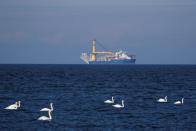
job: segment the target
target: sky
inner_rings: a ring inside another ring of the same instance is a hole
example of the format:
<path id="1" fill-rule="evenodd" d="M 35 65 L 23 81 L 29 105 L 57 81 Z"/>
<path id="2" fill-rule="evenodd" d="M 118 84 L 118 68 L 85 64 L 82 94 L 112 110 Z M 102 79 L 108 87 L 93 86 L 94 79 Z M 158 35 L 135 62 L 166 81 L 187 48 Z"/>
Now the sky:
<path id="1" fill-rule="evenodd" d="M 80 60 L 80 54 L 83 52 L 91 52 L 91 41 L 95 38 L 110 51 L 124 50 L 130 54 L 136 54 L 136 64 L 196 64 L 196 0 L 0 0 L 0 64 L 83 64 L 83 60 Z M 102 48 L 98 47 L 98 50 L 103 50 Z"/>

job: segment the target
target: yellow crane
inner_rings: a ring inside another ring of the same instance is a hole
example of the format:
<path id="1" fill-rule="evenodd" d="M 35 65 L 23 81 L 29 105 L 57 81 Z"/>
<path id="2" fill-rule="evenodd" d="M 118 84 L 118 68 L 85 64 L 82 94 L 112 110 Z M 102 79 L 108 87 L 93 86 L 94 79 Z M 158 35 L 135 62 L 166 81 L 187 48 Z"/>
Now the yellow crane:
<path id="1" fill-rule="evenodd" d="M 93 43 L 92 52 L 91 59 L 92 61 L 96 61 L 97 58 L 96 57 L 97 54 L 107 54 L 112 55 L 114 53 L 112 52 L 108 52 L 102 51 L 104 52 L 96 51 L 96 39 L 93 39 Z"/>

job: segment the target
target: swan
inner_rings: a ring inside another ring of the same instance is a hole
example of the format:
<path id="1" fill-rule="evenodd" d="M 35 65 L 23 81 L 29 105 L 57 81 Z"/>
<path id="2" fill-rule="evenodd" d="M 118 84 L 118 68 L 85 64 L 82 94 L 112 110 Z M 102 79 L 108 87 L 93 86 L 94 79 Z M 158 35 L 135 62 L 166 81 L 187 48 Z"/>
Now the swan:
<path id="1" fill-rule="evenodd" d="M 51 121 L 52 120 L 51 111 L 50 109 L 48 112 L 49 117 L 46 116 L 42 116 L 38 118 L 38 120 L 47 121 Z"/>
<path id="2" fill-rule="evenodd" d="M 20 106 L 20 101 L 16 102 L 14 103 L 16 104 L 13 104 L 9 106 L 8 106 L 5 108 L 3 109 L 13 110 L 17 110 Z"/>
<path id="3" fill-rule="evenodd" d="M 173 103 L 176 104 L 178 104 L 176 105 L 183 104 L 184 103 L 184 99 L 183 97 L 181 101 L 177 101 Z"/>
<path id="4" fill-rule="evenodd" d="M 112 95 L 112 100 L 105 100 L 104 103 L 114 103 L 114 100 Z"/>
<path id="5" fill-rule="evenodd" d="M 156 101 L 159 102 L 167 102 L 167 96 L 166 95 L 164 99 L 162 98 L 160 98 Z"/>
<path id="6" fill-rule="evenodd" d="M 113 107 L 118 108 L 124 108 L 124 100 L 122 100 L 122 105 L 118 104 L 112 105 Z"/>
<path id="7" fill-rule="evenodd" d="M 50 111 L 48 110 L 53 111 L 53 103 L 50 103 L 50 107 L 51 109 L 47 108 L 43 108 L 39 111 Z"/>

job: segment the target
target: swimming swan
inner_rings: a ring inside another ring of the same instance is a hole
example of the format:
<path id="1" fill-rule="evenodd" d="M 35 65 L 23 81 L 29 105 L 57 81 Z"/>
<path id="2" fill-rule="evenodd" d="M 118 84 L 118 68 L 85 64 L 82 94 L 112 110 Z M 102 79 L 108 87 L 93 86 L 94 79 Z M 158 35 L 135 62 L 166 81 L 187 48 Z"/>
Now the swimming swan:
<path id="1" fill-rule="evenodd" d="M 20 106 L 21 101 L 17 101 L 19 102 L 15 102 L 15 104 L 13 104 L 3 109 L 13 110 L 17 110 Z"/>
<path id="2" fill-rule="evenodd" d="M 157 102 L 167 102 L 167 97 L 166 95 L 164 99 L 162 98 L 158 99 Z"/>
<path id="3" fill-rule="evenodd" d="M 51 121 L 52 120 L 51 111 L 50 109 L 48 112 L 49 117 L 45 116 L 42 116 L 38 118 L 38 120 L 45 121 Z"/>
<path id="4" fill-rule="evenodd" d="M 181 101 L 177 101 L 173 103 L 176 104 L 178 104 L 176 105 L 183 104 L 184 103 L 184 99 L 183 97 Z"/>
<path id="5" fill-rule="evenodd" d="M 104 103 L 114 103 L 114 100 L 112 95 L 112 100 L 105 100 Z"/>
<path id="6" fill-rule="evenodd" d="M 50 103 L 50 107 L 51 109 L 47 108 L 43 108 L 39 111 L 50 111 L 48 110 L 53 111 L 53 103 Z"/>
<path id="7" fill-rule="evenodd" d="M 118 108 L 124 108 L 124 100 L 122 100 L 122 105 L 118 104 L 112 105 L 113 107 Z"/>

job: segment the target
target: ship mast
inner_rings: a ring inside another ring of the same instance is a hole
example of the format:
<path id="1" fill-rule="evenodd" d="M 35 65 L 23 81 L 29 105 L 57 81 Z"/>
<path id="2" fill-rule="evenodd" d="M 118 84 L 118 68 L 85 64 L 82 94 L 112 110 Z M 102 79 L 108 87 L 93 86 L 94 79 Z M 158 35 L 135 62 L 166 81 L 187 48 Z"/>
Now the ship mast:
<path id="1" fill-rule="evenodd" d="M 93 43 L 92 52 L 91 60 L 94 61 L 96 61 L 96 39 L 93 39 Z"/>

